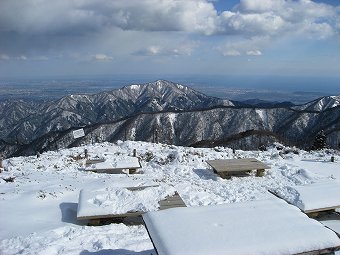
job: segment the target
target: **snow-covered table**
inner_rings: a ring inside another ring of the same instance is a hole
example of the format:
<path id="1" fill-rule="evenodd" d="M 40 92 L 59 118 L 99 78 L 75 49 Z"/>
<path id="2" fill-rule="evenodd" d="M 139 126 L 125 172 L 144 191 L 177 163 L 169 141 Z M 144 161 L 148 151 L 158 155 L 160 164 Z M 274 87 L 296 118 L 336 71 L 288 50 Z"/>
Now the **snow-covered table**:
<path id="1" fill-rule="evenodd" d="M 333 210 L 340 207 L 340 182 L 332 180 L 333 181 L 324 181 L 316 183 L 305 185 L 290 187 L 286 187 L 281 190 L 275 190 L 271 192 L 275 192 L 274 193 L 288 202 L 298 207 L 306 213 L 311 213 L 325 211 L 329 210 Z"/>
<path id="2" fill-rule="evenodd" d="M 131 157 L 126 156 L 122 157 L 118 157 L 110 158 L 105 160 L 98 160 L 97 162 L 94 160 L 90 161 L 92 160 L 87 161 L 91 164 L 87 164 L 86 168 L 84 169 L 87 171 L 92 171 L 102 173 L 122 173 L 122 170 L 127 169 L 129 174 L 134 173 L 137 169 L 142 167 L 141 166 L 139 160 L 137 157 Z"/>
<path id="3" fill-rule="evenodd" d="M 257 176 L 263 176 L 265 169 L 269 169 L 270 167 L 254 158 L 244 158 L 242 159 L 226 159 L 212 160 L 208 160 L 207 163 L 213 168 L 214 172 L 221 176 L 223 178 L 230 178 L 231 176 L 236 175 L 244 174 L 252 170 L 257 170 Z"/>
<path id="4" fill-rule="evenodd" d="M 297 208 L 280 199 L 271 198 L 266 200 L 262 200 L 212 206 L 200 207 L 178 208 L 144 214 L 143 218 L 152 241 L 159 255 L 187 255 L 212 254 L 217 255 L 224 254 L 292 254 L 305 253 L 313 251 L 330 252 L 340 249 L 340 240 L 335 233 L 325 227 L 321 223 L 309 218 Z"/>
<path id="5" fill-rule="evenodd" d="M 77 215 L 77 220 L 87 220 L 111 218 L 121 218 L 134 216 L 138 216 L 146 212 L 160 210 L 175 207 L 185 206 L 185 204 L 173 187 L 166 185 L 160 186 L 155 186 L 129 187 L 124 188 L 120 187 L 108 187 L 97 190 L 83 189 L 80 191 L 78 204 Z"/>

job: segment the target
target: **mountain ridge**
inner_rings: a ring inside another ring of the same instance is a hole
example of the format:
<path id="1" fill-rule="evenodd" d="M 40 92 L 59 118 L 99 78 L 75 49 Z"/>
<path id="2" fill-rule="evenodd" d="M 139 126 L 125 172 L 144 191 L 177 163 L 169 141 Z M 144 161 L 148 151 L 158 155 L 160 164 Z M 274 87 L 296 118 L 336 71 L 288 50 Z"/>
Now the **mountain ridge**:
<path id="1" fill-rule="evenodd" d="M 5 103 L 0 112 L 0 123 L 7 123 L 7 130 L 4 125 L 0 129 L 0 150 L 6 155 L 14 154 L 19 155 L 18 151 L 34 151 L 22 148 L 28 147 L 33 143 L 42 145 L 33 147 L 37 151 L 44 149 L 44 137 L 48 137 L 49 133 L 62 133 L 82 127 L 86 128 L 87 135 L 99 136 L 96 132 L 90 130 L 97 126 L 113 125 L 112 123 L 124 123 L 114 127 L 115 131 L 105 137 L 110 140 L 127 138 L 147 140 L 154 139 L 156 122 L 150 116 L 160 118 L 164 115 L 173 113 L 173 120 L 166 121 L 164 128 L 168 129 L 173 133 L 169 136 L 174 137 L 173 142 L 177 145 L 183 144 L 187 145 L 194 144 L 200 139 L 220 139 L 221 133 L 225 136 L 234 135 L 251 129 L 261 130 L 265 127 L 264 122 L 275 119 L 275 127 L 269 127 L 268 132 L 284 132 L 286 128 L 295 125 L 303 127 L 297 133 L 301 135 L 305 129 L 311 130 L 315 133 L 322 128 L 326 130 L 332 128 L 324 125 L 317 124 L 313 119 L 312 115 L 325 114 L 331 109 L 337 109 L 339 104 L 338 96 L 317 99 L 302 106 L 284 107 L 274 107 L 238 106 L 228 100 L 207 96 L 188 87 L 167 81 L 159 80 L 144 84 L 133 84 L 116 90 L 90 95 L 70 95 L 55 101 L 41 104 L 30 104 L 19 101 L 12 107 L 7 108 Z M 235 125 L 225 123 L 214 133 L 209 131 L 206 138 L 197 129 L 209 130 L 222 120 L 213 117 L 209 123 L 209 117 L 205 113 L 215 110 L 222 118 L 229 118 L 226 114 L 235 115 L 231 121 Z M 174 125 L 178 125 L 177 132 L 181 128 L 192 130 L 196 137 L 190 140 L 176 136 Z M 153 132 L 153 139 L 150 135 L 126 137 L 126 133 L 134 131 L 143 132 L 140 128 L 141 124 L 146 132 Z M 181 119 L 182 124 L 177 122 L 181 113 L 185 114 L 187 119 Z M 59 142 L 58 147 L 69 146 L 73 143 Z M 147 122 L 139 117 L 149 115 Z M 54 143 L 58 145 L 58 136 L 54 136 Z M 306 121 L 314 124 L 310 127 L 305 125 Z M 302 118 L 303 115 L 309 115 L 308 120 Z M 170 139 L 162 139 L 167 143 L 171 143 Z M 241 129 L 236 126 L 242 127 L 246 125 L 250 127 Z M 186 126 L 182 123 L 191 123 L 191 126 Z M 134 121 L 139 118 L 140 125 Z M 134 125 L 128 124 L 128 122 L 134 123 Z"/>

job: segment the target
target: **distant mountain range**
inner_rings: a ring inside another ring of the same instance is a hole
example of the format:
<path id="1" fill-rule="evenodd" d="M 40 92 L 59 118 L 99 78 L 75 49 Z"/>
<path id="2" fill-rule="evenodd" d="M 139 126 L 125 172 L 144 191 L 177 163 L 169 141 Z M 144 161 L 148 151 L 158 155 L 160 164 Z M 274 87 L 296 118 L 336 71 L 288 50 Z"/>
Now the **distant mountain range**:
<path id="1" fill-rule="evenodd" d="M 112 142 L 123 139 L 150 141 L 179 145 L 208 146 L 225 145 L 245 149 L 253 149 L 263 144 L 275 141 L 301 146 L 308 147 L 317 133 L 322 129 L 326 132 L 330 146 L 336 148 L 339 142 L 340 120 L 340 96 L 334 96 L 324 97 L 306 104 L 297 106 L 287 102 L 281 103 L 262 101 L 254 101 L 237 102 L 208 96 L 182 85 L 163 80 L 159 80 L 151 83 L 130 85 L 116 90 L 90 95 L 72 95 L 64 97 L 59 100 L 45 103 L 39 103 L 20 101 L 6 101 L 0 103 L 0 153 L 5 157 L 16 155 L 28 155 L 41 151 L 73 146 L 84 143 L 108 141 Z M 85 131 L 85 137 L 73 139 L 72 131 L 83 127 Z"/>

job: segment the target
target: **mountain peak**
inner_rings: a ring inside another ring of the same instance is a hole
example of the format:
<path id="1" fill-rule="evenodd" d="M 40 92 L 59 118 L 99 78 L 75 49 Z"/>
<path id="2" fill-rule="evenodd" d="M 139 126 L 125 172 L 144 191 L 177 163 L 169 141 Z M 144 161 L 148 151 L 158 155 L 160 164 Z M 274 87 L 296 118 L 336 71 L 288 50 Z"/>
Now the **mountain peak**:
<path id="1" fill-rule="evenodd" d="M 338 96 L 327 96 L 319 98 L 308 103 L 302 106 L 303 107 L 299 106 L 304 110 L 319 111 L 324 111 L 324 110 L 336 107 L 340 105 L 340 95 L 336 95 Z"/>

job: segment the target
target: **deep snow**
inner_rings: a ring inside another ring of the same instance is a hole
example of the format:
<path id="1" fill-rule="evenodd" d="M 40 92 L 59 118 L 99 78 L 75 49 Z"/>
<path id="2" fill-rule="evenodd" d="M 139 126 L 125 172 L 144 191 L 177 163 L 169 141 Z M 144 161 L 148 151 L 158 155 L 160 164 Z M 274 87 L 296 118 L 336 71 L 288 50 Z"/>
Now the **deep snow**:
<path id="1" fill-rule="evenodd" d="M 33 156 L 13 158 L 4 161 L 5 170 L 0 175 L 0 254 L 102 254 L 149 254 L 153 252 L 153 246 L 143 225 L 127 226 L 123 224 L 113 224 L 95 227 L 86 226 L 86 222 L 76 222 L 76 215 L 80 189 L 99 190 L 104 187 L 121 187 L 144 186 L 159 184 L 172 186 L 181 196 L 188 206 L 205 206 L 268 198 L 268 188 L 280 189 L 318 182 L 340 180 L 340 154 L 332 151 L 308 152 L 286 148 L 278 151 L 274 145 L 265 152 L 253 151 L 249 152 L 239 151 L 233 154 L 232 149 L 221 147 L 211 149 L 179 147 L 168 145 L 140 142 L 118 142 L 116 144 L 104 143 L 44 153 L 38 158 Z M 222 179 L 211 171 L 205 161 L 215 159 L 224 159 L 237 157 L 253 157 L 271 166 L 264 177 L 255 177 L 255 172 L 248 177 L 234 177 L 229 180 Z M 142 167 L 137 174 L 107 174 L 85 171 L 85 160 L 74 160 L 78 155 L 82 156 L 87 148 L 89 156 L 110 159 L 118 155 L 132 156 L 133 149 L 137 149 L 137 154 L 140 158 Z M 6 177 L 15 177 L 14 182 L 5 182 Z M 335 162 L 330 162 L 330 156 L 335 156 Z"/>

